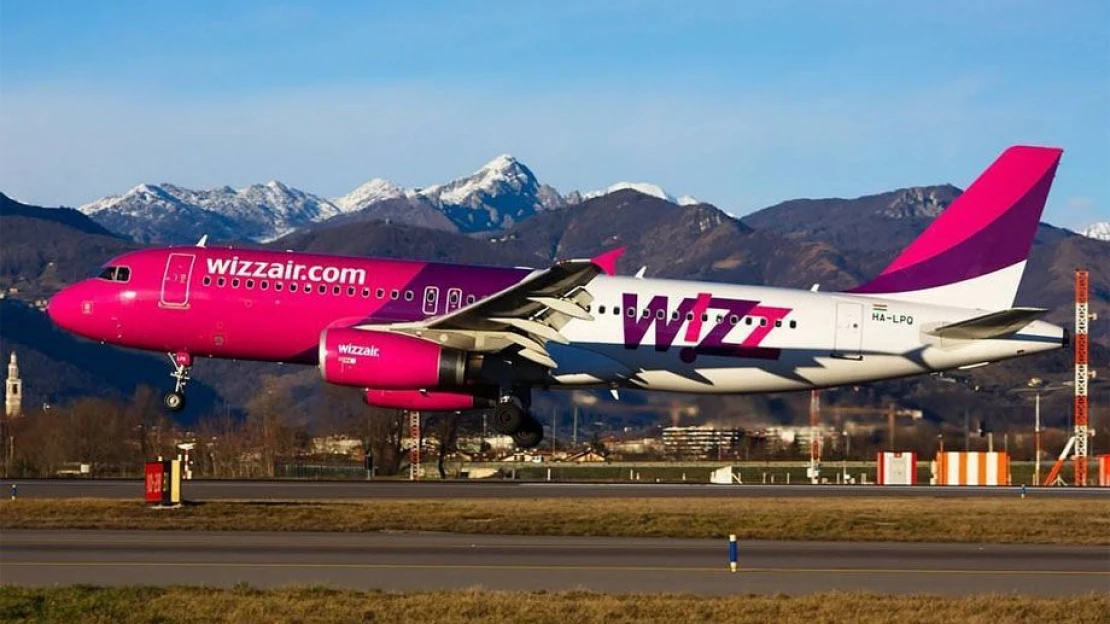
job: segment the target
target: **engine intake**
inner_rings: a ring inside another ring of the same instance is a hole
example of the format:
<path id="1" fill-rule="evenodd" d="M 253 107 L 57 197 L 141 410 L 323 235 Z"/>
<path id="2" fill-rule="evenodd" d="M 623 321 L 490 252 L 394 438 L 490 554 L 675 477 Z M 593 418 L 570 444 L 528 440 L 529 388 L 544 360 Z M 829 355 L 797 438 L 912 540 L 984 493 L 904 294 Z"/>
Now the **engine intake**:
<path id="1" fill-rule="evenodd" d="M 484 409 L 493 407 L 496 402 L 492 398 L 457 392 L 433 391 L 425 392 L 418 390 L 386 390 L 373 388 L 366 390 L 364 397 L 367 404 L 376 407 L 420 411 L 461 411 L 475 409 Z"/>
<path id="2" fill-rule="evenodd" d="M 385 389 L 415 389 L 459 386 L 465 382 L 468 361 L 467 352 L 442 347 L 434 343 L 402 334 L 341 328 L 331 328 L 322 332 L 319 345 L 319 367 L 325 381 L 339 385 Z"/>

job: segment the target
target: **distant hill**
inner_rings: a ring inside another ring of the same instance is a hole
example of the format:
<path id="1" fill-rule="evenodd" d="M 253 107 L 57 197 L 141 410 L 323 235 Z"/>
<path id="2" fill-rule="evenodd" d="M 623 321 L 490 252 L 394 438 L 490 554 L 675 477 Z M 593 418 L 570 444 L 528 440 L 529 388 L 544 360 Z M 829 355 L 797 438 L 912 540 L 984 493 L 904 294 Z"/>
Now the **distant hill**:
<path id="1" fill-rule="evenodd" d="M 79 211 L 71 208 L 46 208 L 24 204 L 0 192 L 0 217 L 25 217 L 52 222 L 69 227 L 88 234 L 122 238 L 97 223 Z"/>
<path id="2" fill-rule="evenodd" d="M 92 274 L 103 262 L 113 256 L 138 247 L 133 243 L 110 232 L 76 210 L 65 208 L 46 208 L 24 205 L 0 194 L 0 289 L 16 288 L 20 298 L 29 301 L 47 297 L 66 285 Z"/>

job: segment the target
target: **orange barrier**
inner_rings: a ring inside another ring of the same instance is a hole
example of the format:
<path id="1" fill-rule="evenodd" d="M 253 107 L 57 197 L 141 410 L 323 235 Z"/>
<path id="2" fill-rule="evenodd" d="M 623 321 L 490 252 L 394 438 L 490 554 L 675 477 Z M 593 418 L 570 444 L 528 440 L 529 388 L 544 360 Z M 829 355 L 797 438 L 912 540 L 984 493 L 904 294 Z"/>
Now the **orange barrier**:
<path id="1" fill-rule="evenodd" d="M 961 486 L 997 486 L 1010 484 L 1010 461 L 1007 453 L 1001 452 L 944 452 L 937 455 L 934 468 L 934 483 L 938 485 Z"/>
<path id="2" fill-rule="evenodd" d="M 1110 454 L 1099 455 L 1098 462 L 1099 460 L 1099 486 L 1106 487 L 1110 487 Z"/>

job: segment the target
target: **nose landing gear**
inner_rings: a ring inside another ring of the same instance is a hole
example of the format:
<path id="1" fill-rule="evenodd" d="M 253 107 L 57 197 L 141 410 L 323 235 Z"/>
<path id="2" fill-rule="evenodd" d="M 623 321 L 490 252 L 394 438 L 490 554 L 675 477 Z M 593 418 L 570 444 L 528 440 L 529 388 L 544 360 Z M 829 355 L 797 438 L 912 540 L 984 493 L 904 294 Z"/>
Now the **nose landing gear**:
<path id="1" fill-rule="evenodd" d="M 166 393 L 163 398 L 163 403 L 167 410 L 174 412 L 178 412 L 184 409 L 186 403 L 184 389 L 188 381 L 193 359 L 190 354 L 186 352 L 168 353 L 175 370 L 169 375 L 175 379 L 175 389 Z"/>

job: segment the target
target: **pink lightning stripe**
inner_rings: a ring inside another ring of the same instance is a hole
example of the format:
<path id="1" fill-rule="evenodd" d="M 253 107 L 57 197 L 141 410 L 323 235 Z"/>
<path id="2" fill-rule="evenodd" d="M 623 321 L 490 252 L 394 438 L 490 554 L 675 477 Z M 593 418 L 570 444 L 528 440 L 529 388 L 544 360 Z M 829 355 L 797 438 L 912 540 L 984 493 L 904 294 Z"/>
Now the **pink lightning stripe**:
<path id="1" fill-rule="evenodd" d="M 698 293 L 695 303 L 692 309 L 693 318 L 687 328 L 685 339 L 688 342 L 698 342 L 702 327 L 703 317 L 707 310 L 711 300 L 712 295 L 709 293 Z"/>

